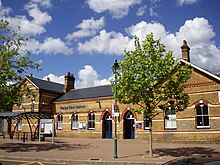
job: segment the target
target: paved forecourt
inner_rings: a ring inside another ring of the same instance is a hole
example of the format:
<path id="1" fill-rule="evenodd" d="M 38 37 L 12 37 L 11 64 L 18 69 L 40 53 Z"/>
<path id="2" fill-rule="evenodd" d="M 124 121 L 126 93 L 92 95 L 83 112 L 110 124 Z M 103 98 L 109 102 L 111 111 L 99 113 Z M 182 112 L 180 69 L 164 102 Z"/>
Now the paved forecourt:
<path id="1" fill-rule="evenodd" d="M 0 137 L 0 158 L 11 158 L 35 160 L 54 161 L 60 161 L 80 163 L 110 163 L 143 164 L 162 164 L 171 160 L 176 159 L 190 157 L 194 157 L 205 160 L 220 160 L 220 144 L 206 144 L 184 143 L 153 143 L 154 153 L 154 157 L 149 159 L 148 155 L 148 143 L 146 140 L 128 139 L 118 139 L 118 158 L 115 160 L 113 156 L 114 152 L 114 143 L 113 139 L 90 139 L 68 138 L 55 138 L 54 143 L 50 143 L 51 139 L 46 139 L 46 142 L 30 141 L 22 142 L 19 140 L 4 139 Z"/>

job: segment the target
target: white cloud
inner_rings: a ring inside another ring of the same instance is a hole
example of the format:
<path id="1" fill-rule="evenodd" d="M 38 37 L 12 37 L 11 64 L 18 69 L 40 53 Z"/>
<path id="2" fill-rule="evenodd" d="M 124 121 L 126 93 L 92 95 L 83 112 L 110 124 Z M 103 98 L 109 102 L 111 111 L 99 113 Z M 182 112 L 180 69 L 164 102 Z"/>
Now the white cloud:
<path id="1" fill-rule="evenodd" d="M 33 22 L 28 20 L 26 16 L 20 16 L 22 15 L 18 16 L 18 15 L 15 17 L 6 17 L 6 20 L 10 22 L 9 27 L 14 28 L 12 29 L 17 29 L 18 25 L 19 26 L 21 31 L 20 31 L 22 35 L 34 36 L 37 35 L 44 33 L 47 30 L 41 25 L 39 25 Z"/>
<path id="2" fill-rule="evenodd" d="M 105 21 L 104 17 L 99 18 L 101 19 L 95 20 L 94 19 L 94 18 L 89 19 L 85 20 L 83 20 L 79 25 L 75 26 L 80 29 L 80 30 L 76 32 L 70 33 L 66 36 L 66 39 L 71 40 L 77 38 L 87 37 L 96 35 L 98 31 L 102 29 L 105 25 Z"/>
<path id="3" fill-rule="evenodd" d="M 213 27 L 209 24 L 208 20 L 204 18 L 197 18 L 197 17 L 192 20 L 186 20 L 183 26 L 180 27 L 178 32 L 174 33 L 168 32 L 162 24 L 156 22 L 148 23 L 143 21 L 126 29 L 127 32 L 132 35 L 137 35 L 142 40 L 145 38 L 146 34 L 153 32 L 154 38 L 158 39 L 161 38 L 161 42 L 166 46 L 167 50 L 173 50 L 175 57 L 181 57 L 181 48 L 183 40 L 187 40 L 188 44 L 191 49 L 191 62 L 212 72 L 220 72 L 220 66 L 215 62 L 220 60 L 220 50 L 213 41 L 213 39 L 215 36 L 215 32 L 213 31 Z"/>
<path id="4" fill-rule="evenodd" d="M 183 26 L 182 25 L 176 33 L 172 33 L 166 30 L 164 26 L 157 22 L 149 22 L 142 21 L 125 29 L 129 36 L 138 36 L 142 40 L 146 38 L 146 34 L 153 33 L 156 40 L 160 38 L 162 43 L 166 46 L 166 50 L 172 50 L 175 57 L 181 57 L 181 48 L 183 40 L 187 40 L 188 44 L 191 49 L 191 61 L 196 64 L 210 71 L 215 72 L 220 72 L 220 66 L 216 64 L 216 61 L 220 61 L 220 50 L 215 44 L 213 40 L 215 33 L 212 26 L 209 24 L 208 20 L 204 18 L 199 18 L 197 17 L 191 20 L 186 20 Z M 103 29 L 98 35 L 87 41 L 83 43 L 79 43 L 78 47 L 78 51 L 85 53 L 113 54 L 118 55 L 122 55 L 125 48 L 128 50 L 134 50 L 134 39 L 115 32 L 107 32 Z"/>
<path id="5" fill-rule="evenodd" d="M 201 43 L 197 44 L 192 47 L 191 48 L 191 61 L 199 66 L 208 70 L 214 73 L 219 73 L 220 71 L 219 63 L 220 59 L 220 48 L 216 47 L 217 46 L 213 43 Z"/>
<path id="6" fill-rule="evenodd" d="M 0 6 L 0 17 L 2 18 L 8 15 L 12 10 L 11 8 L 7 7 L 3 7 L 1 3 Z M 0 0 L 0 2 L 1 2 L 1 1 Z"/>
<path id="7" fill-rule="evenodd" d="M 67 55 L 71 54 L 73 52 L 72 48 L 67 47 L 63 41 L 62 42 L 60 38 L 57 38 L 55 39 L 50 37 L 44 40 L 44 43 L 41 44 L 39 51 L 41 52 L 45 52 L 47 54 L 59 54 L 59 53 Z"/>
<path id="8" fill-rule="evenodd" d="M 130 7 L 141 3 L 141 0 L 108 0 L 87 0 L 87 2 L 90 8 L 96 12 L 99 13 L 105 12 L 105 11 L 109 12 L 112 16 L 114 18 L 118 19 L 122 18 L 128 14 L 129 10 Z"/>
<path id="9" fill-rule="evenodd" d="M 110 84 L 110 80 L 114 79 L 111 77 L 110 77 L 106 79 L 99 79 L 99 76 L 97 72 L 92 66 L 88 65 L 85 65 L 83 69 L 79 70 L 78 74 L 79 80 L 76 80 L 76 84 L 75 87 L 76 89 L 90 87 L 104 85 Z M 58 76 L 57 76 L 52 73 L 51 73 L 44 77 L 43 76 L 43 80 L 48 80 L 48 77 L 51 82 L 52 82 L 61 83 L 59 84 L 64 84 L 65 77 L 64 75 Z"/>
<path id="10" fill-rule="evenodd" d="M 180 6 L 187 5 L 191 5 L 197 2 L 199 0 L 177 0 L 177 4 Z"/>
<path id="11" fill-rule="evenodd" d="M 137 13 L 136 11 L 137 16 L 143 16 L 146 12 L 147 9 L 147 5 L 145 5 L 141 7 L 137 10 Z"/>
<path id="12" fill-rule="evenodd" d="M 79 43 L 78 46 L 78 51 L 85 53 L 103 53 L 112 55 L 113 54 L 118 55 L 122 55 L 124 50 L 129 42 L 129 38 L 128 37 L 124 37 L 121 33 L 111 32 L 107 33 L 105 30 L 101 30 L 103 31 L 100 31 L 99 35 L 94 37 L 88 41 L 87 41 L 84 43 Z"/>
<path id="13" fill-rule="evenodd" d="M 33 21 L 32 22 L 38 25 L 44 25 L 52 21 L 52 17 L 46 12 L 43 12 L 39 9 L 37 4 L 27 4 L 25 7 L 25 8 L 28 12 L 30 17 L 31 16 L 33 19 Z"/>
<path id="14" fill-rule="evenodd" d="M 176 33 L 176 35 L 178 39 L 179 40 L 183 38 L 184 38 L 190 41 L 191 45 L 194 45 L 202 42 L 203 43 L 208 41 L 209 42 L 215 35 L 215 34 L 212 27 L 209 23 L 207 19 L 203 18 L 199 18 L 197 17 L 192 20 L 188 20 L 184 22 L 186 23 L 178 30 L 180 31 Z"/>
<path id="15" fill-rule="evenodd" d="M 88 65 L 87 65 L 82 69 L 78 72 L 79 81 L 78 79 L 76 82 L 76 88 L 92 87 L 93 86 L 103 85 L 110 84 L 110 83 L 109 79 L 107 79 L 99 80 L 99 76 L 97 72 L 97 71 L 94 70 L 92 66 Z"/>
<path id="16" fill-rule="evenodd" d="M 157 12 L 156 13 L 153 7 L 152 7 L 150 8 L 149 9 L 149 13 L 151 17 L 158 17 L 159 16 Z"/>
<path id="17" fill-rule="evenodd" d="M 31 1 L 28 3 L 32 3 L 30 2 L 37 4 L 41 6 L 41 7 L 48 8 L 52 7 L 52 5 L 51 0 L 30 0 Z"/>
<path id="18" fill-rule="evenodd" d="M 38 41 L 33 39 L 29 40 L 26 47 L 24 47 L 32 53 L 35 54 L 43 53 L 41 54 L 60 54 L 69 55 L 73 53 L 73 49 L 68 47 L 60 38 L 54 38 L 48 37 L 50 38 L 45 39 L 43 43 L 41 43 Z"/>
<path id="19" fill-rule="evenodd" d="M 64 84 L 64 75 L 60 76 L 57 76 L 51 73 L 50 74 L 44 77 L 43 76 L 43 80 L 48 80 L 48 77 L 51 82 L 55 82 L 60 84 Z"/>
<path id="20" fill-rule="evenodd" d="M 9 27 L 11 27 L 13 29 L 17 29 L 19 25 L 21 31 L 19 32 L 23 35 L 32 36 L 39 35 L 47 31 L 46 30 L 44 27 L 44 26 L 52 21 L 52 17 L 46 12 L 43 12 L 40 8 L 41 5 L 50 7 L 49 6 L 49 2 L 51 1 L 45 1 L 45 4 L 37 4 L 44 0 L 33 0 L 26 4 L 25 4 L 24 8 L 28 13 L 31 18 L 32 16 L 32 19 L 27 19 L 29 18 L 24 15 L 17 15 L 14 17 L 12 17 L 8 16 L 9 12 L 13 11 L 9 8 L 1 8 L 0 15 L 5 19 L 10 22 Z"/>

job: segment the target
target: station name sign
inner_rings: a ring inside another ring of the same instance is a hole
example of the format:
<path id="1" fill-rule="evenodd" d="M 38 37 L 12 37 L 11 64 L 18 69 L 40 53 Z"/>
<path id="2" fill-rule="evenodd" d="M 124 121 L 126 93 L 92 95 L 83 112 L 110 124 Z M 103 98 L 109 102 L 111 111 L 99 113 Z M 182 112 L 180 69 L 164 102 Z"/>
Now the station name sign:
<path id="1" fill-rule="evenodd" d="M 62 106 L 61 105 L 60 110 L 67 110 L 80 109 L 86 108 L 86 106 L 84 105 L 77 105 L 75 106 Z"/>

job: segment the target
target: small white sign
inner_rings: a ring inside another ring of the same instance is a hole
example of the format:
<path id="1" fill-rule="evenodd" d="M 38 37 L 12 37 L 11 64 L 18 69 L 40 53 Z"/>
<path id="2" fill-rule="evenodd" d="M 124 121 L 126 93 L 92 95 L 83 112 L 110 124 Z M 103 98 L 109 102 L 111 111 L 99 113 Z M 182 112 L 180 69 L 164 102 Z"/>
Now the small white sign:
<path id="1" fill-rule="evenodd" d="M 113 115 L 111 116 L 115 117 L 119 117 L 119 113 L 117 112 L 115 112 L 111 114 Z"/>

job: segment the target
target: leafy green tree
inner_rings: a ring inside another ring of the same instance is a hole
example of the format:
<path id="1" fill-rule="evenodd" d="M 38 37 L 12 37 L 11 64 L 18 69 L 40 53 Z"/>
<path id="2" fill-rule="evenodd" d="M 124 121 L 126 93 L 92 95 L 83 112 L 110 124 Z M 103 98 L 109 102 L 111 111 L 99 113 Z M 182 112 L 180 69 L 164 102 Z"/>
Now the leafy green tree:
<path id="1" fill-rule="evenodd" d="M 183 65 L 179 59 L 174 58 L 171 51 L 166 52 L 164 45 L 160 43 L 160 40 L 154 40 L 152 32 L 151 34 L 147 35 L 145 40 L 140 43 L 139 38 L 135 37 L 135 50 L 131 51 L 125 50 L 125 58 L 120 63 L 121 68 L 122 70 L 121 74 L 118 74 L 119 78 L 117 85 L 117 98 L 121 103 L 138 105 L 138 108 L 134 110 L 138 113 L 142 113 L 149 121 L 149 156 L 152 157 L 153 156 L 152 133 L 152 119 L 160 113 L 168 114 L 167 113 L 170 105 L 177 111 L 175 112 L 184 110 L 187 106 L 189 97 L 186 93 L 183 92 L 184 88 L 183 84 L 190 78 L 191 72 L 189 66 Z"/>
<path id="2" fill-rule="evenodd" d="M 19 34 L 19 27 L 17 31 L 9 29 L 9 22 L 3 19 L 0 22 L 0 112 L 5 111 L 10 111 L 13 105 L 18 101 L 20 96 L 21 96 L 21 90 L 18 89 L 22 86 L 18 86 L 17 82 L 21 81 L 28 69 L 40 70 L 39 69 L 39 64 L 34 62 L 30 59 L 30 53 L 26 50 L 21 49 L 25 46 L 28 39 L 23 37 Z M 28 89 L 23 87 L 23 93 L 25 90 L 28 94 L 29 93 L 31 92 L 27 90 Z"/>

